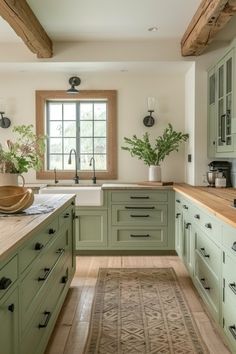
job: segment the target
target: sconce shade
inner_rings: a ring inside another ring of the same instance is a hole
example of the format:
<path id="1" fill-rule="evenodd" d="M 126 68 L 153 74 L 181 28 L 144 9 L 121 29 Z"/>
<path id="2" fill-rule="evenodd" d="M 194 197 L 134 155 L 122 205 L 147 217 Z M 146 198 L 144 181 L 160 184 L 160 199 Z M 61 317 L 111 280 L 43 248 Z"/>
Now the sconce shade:
<path id="1" fill-rule="evenodd" d="M 75 86 L 79 86 L 81 82 L 81 79 L 79 77 L 73 76 L 75 77 L 71 77 L 69 80 L 69 84 L 72 86 L 67 90 L 67 93 L 77 93 L 80 91 L 76 89 Z"/>

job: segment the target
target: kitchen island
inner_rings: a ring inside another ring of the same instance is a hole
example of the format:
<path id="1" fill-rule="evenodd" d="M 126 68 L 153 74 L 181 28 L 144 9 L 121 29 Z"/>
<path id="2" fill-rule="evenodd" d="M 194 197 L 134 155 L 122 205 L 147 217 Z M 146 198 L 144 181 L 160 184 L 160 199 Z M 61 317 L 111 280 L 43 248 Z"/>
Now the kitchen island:
<path id="1" fill-rule="evenodd" d="M 33 215 L 18 214 L 0 216 L 0 315 L 1 319 L 0 326 L 0 354 L 43 354 L 68 290 L 75 271 L 74 240 L 74 195 L 36 195 L 34 205 L 45 206 L 50 212 Z"/>

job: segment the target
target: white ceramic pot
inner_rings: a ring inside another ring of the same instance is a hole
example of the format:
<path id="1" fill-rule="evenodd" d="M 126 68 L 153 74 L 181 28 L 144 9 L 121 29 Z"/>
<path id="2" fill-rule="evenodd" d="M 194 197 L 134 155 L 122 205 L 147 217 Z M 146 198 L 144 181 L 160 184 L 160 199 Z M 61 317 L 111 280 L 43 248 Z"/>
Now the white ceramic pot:
<path id="1" fill-rule="evenodd" d="M 0 173 L 0 186 L 13 185 L 18 185 L 18 177 L 22 177 L 23 187 L 25 183 L 24 177 L 22 175 L 11 173 Z"/>
<path id="2" fill-rule="evenodd" d="M 149 181 L 153 181 L 160 182 L 161 180 L 161 168 L 160 166 L 150 165 L 149 168 Z"/>

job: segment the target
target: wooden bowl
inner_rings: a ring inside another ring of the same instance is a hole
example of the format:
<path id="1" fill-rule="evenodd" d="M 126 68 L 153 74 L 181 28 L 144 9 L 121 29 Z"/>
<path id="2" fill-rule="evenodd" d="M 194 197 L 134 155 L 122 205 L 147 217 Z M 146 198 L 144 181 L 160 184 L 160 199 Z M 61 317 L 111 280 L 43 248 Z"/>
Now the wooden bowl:
<path id="1" fill-rule="evenodd" d="M 16 213 L 23 210 L 29 208 L 27 207 L 31 206 L 34 200 L 34 195 L 31 189 L 23 188 L 25 187 L 9 186 L 3 186 L 5 187 L 0 187 L 0 212 L 3 213 Z M 7 197 L 6 195 L 7 191 L 8 193 Z"/>
<path id="2" fill-rule="evenodd" d="M 7 207 L 12 206 L 19 202 L 24 196 L 27 192 L 28 189 L 24 187 L 14 186 L 0 186 L 0 208 L 3 207 Z"/>

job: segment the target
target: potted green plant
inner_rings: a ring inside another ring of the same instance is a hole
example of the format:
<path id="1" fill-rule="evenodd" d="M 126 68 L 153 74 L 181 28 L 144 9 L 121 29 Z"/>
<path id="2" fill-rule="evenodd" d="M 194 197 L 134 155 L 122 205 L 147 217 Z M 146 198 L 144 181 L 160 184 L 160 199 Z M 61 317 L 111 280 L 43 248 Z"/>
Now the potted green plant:
<path id="1" fill-rule="evenodd" d="M 167 129 L 166 127 L 162 135 L 156 138 L 153 147 L 150 142 L 149 135 L 146 131 L 142 138 L 138 138 L 135 134 L 132 138 L 123 137 L 126 145 L 121 147 L 123 148 L 121 149 L 129 151 L 132 157 L 136 157 L 141 160 L 147 165 L 149 166 L 149 181 L 161 181 L 161 170 L 160 163 L 173 151 L 178 151 L 180 144 L 187 141 L 189 135 L 181 132 L 176 132 L 173 128 L 169 122 Z"/>
<path id="2" fill-rule="evenodd" d="M 16 140 L 14 143 L 10 138 L 6 142 L 6 148 L 0 143 L 0 185 L 8 184 L 11 185 L 18 185 L 18 175 L 22 176 L 22 173 L 26 173 L 30 169 L 32 168 L 36 170 L 39 170 L 42 164 L 42 160 L 45 148 L 45 137 L 41 136 L 37 136 L 33 131 L 33 125 L 21 125 L 13 127 L 12 132 L 16 134 Z M 22 179 L 24 184 L 24 178 Z"/>

